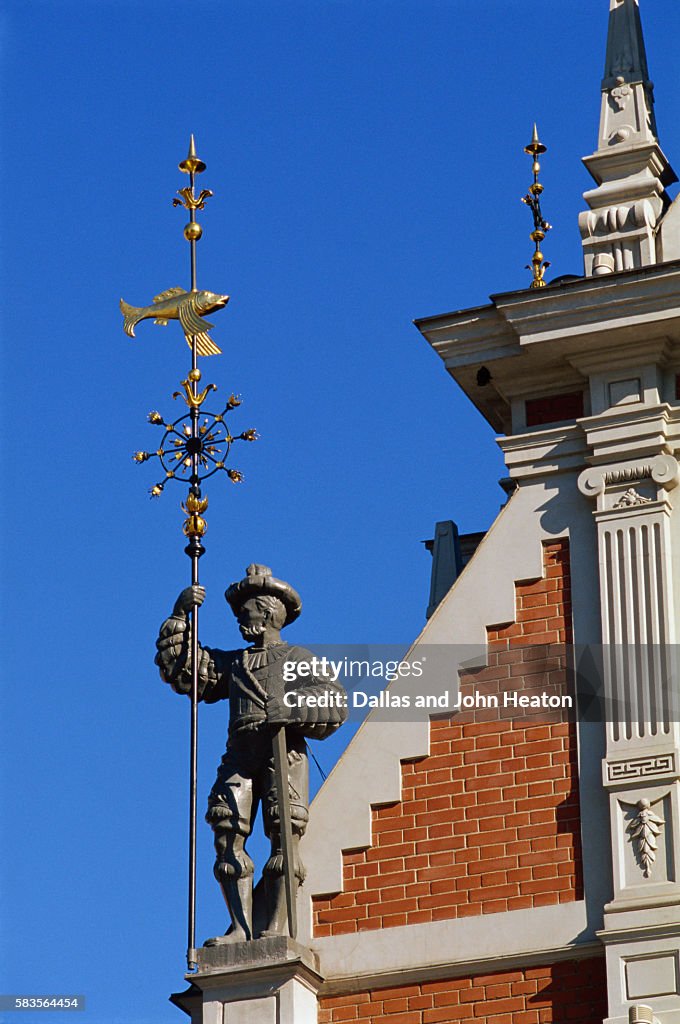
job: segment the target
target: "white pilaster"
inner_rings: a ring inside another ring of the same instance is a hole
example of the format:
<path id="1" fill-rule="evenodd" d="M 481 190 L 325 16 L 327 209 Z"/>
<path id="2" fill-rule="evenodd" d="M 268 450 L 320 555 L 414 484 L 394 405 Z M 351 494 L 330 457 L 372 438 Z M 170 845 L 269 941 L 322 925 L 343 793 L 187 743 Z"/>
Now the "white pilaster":
<path id="1" fill-rule="evenodd" d="M 656 1018 L 667 1023 L 680 1020 L 680 842 L 680 736 L 678 722 L 676 631 L 673 571 L 673 492 L 680 479 L 680 466 L 669 450 L 669 418 L 653 387 L 641 387 L 627 408 L 620 370 L 592 375 L 591 387 L 609 399 L 613 406 L 582 422 L 594 464 L 579 476 L 580 492 L 597 501 L 593 516 L 597 525 L 607 744 L 602 779 L 609 796 L 614 899 L 605 907 L 604 928 L 600 935 L 606 947 L 610 1023 L 623 1024 L 636 1000 L 653 1000 Z M 654 380 L 647 367 L 637 367 L 624 382 Z M 602 408 L 595 393 L 593 407 Z"/>

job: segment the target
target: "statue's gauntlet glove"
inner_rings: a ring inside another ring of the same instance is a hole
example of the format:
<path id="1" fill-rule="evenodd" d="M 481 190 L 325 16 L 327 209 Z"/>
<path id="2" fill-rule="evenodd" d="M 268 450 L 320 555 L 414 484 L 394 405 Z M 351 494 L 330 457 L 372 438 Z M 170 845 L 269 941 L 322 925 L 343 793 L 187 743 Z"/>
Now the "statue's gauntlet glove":
<path id="1" fill-rule="evenodd" d="M 185 613 L 174 614 L 162 624 L 156 644 L 157 650 L 155 661 L 160 670 L 161 677 L 178 693 L 187 694 L 191 692 L 191 628 Z M 218 684 L 218 676 L 214 659 L 209 649 L 199 647 L 198 680 L 198 699 L 205 699 Z"/>

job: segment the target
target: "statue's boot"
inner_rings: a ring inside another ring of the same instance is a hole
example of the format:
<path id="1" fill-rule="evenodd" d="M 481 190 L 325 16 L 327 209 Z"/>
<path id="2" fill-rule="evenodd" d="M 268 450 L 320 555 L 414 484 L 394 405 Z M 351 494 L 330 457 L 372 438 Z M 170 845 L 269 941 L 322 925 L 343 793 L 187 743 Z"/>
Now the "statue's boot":
<path id="1" fill-rule="evenodd" d="M 238 878 L 230 876 L 225 881 L 221 881 L 220 885 L 232 922 L 230 929 L 223 935 L 210 938 L 205 941 L 204 946 L 213 946 L 226 943 L 238 943 L 252 939 L 252 913 L 253 895 L 252 876 Z"/>
<path id="2" fill-rule="evenodd" d="M 287 907 L 285 889 L 285 881 L 283 875 L 272 875 L 264 875 L 264 885 L 267 914 L 267 926 L 260 933 L 260 937 L 288 934 L 287 919 Z"/>
<path id="3" fill-rule="evenodd" d="M 272 853 L 263 871 L 263 876 L 267 917 L 266 927 L 260 932 L 260 937 L 289 934 L 283 858 L 278 836 L 272 836 Z M 295 891 L 304 877 L 304 869 L 300 861 L 298 852 L 299 836 L 294 834 L 293 840 L 295 867 Z"/>
<path id="4" fill-rule="evenodd" d="M 253 863 L 243 848 L 243 837 L 235 836 L 229 843 L 224 861 L 220 856 L 221 851 L 218 846 L 218 858 L 214 867 L 214 873 L 220 887 L 231 918 L 231 927 L 225 935 L 206 940 L 206 946 L 247 941 L 253 938 L 252 920 L 253 916 Z"/>
<path id="5" fill-rule="evenodd" d="M 253 893 L 252 875 L 244 877 L 229 876 L 227 880 L 221 884 L 221 889 L 232 920 L 232 926 L 228 933 L 219 940 L 230 942 L 249 941 L 253 936 L 252 927 Z"/>

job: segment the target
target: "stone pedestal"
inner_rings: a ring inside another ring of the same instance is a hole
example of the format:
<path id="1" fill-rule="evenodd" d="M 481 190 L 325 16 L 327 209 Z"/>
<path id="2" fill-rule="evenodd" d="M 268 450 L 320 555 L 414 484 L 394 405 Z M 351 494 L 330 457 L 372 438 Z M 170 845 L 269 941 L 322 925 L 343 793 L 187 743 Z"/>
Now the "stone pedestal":
<path id="1" fill-rule="evenodd" d="M 318 957 L 306 947 L 284 936 L 277 936 L 246 942 L 220 945 L 198 949 L 199 966 L 197 973 L 186 976 L 191 985 L 186 991 L 171 996 L 171 1001 L 191 1017 L 192 1024 L 317 1024 L 317 993 L 323 979 L 319 969 Z"/>

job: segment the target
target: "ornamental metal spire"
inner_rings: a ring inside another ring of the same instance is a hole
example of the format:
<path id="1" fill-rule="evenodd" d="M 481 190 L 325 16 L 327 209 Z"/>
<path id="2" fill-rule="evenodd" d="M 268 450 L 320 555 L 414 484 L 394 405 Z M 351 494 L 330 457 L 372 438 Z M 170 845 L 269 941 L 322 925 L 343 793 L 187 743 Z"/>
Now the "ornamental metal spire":
<path id="1" fill-rule="evenodd" d="M 534 226 L 530 236 L 535 245 L 535 249 L 531 264 L 525 267 L 532 270 L 533 278 L 530 288 L 539 288 L 545 286 L 544 274 L 551 264 L 544 260 L 540 245 L 546 234 L 552 227 L 543 217 L 539 199 L 545 187 L 538 181 L 538 175 L 540 171 L 538 156 L 546 152 L 548 148 L 539 141 L 536 123 L 534 123 L 531 142 L 524 148 L 524 152 L 532 156 L 533 160 L 532 168 L 533 176 L 533 181 L 527 193 L 521 200 L 532 210 Z"/>
<path id="2" fill-rule="evenodd" d="M 163 432 L 155 451 L 137 451 L 132 457 L 138 464 L 157 458 L 164 475 L 149 489 L 152 497 L 159 497 L 170 480 L 188 485 L 188 493 L 181 507 L 185 517 L 182 528 L 188 543 L 184 550 L 191 560 L 191 584 L 199 585 L 199 560 L 205 551 L 202 539 L 208 527 L 204 515 L 209 501 L 202 491 L 203 481 L 223 471 L 233 483 L 241 482 L 244 475 L 237 469 L 227 467 L 227 459 L 232 445 L 236 440 L 255 441 L 258 435 L 252 428 L 233 436 L 227 423 L 228 414 L 242 403 L 233 392 L 217 413 L 203 407 L 209 394 L 218 390 L 213 382 L 198 390 L 202 377 L 197 357 L 219 354 L 220 350 L 208 333 L 215 326 L 203 318 L 206 314 L 221 309 L 227 304 L 230 296 L 197 289 L 196 246 L 202 235 L 202 228 L 195 218 L 196 211 L 204 209 L 206 200 L 214 194 L 206 188 L 195 194 L 195 177 L 205 171 L 207 165 L 197 156 L 194 138 L 191 134 L 188 156 L 179 163 L 179 170 L 189 175 L 189 185 L 179 189 L 172 205 L 189 210 L 189 221 L 183 230 L 190 247 L 190 291 L 177 286 L 160 293 L 148 307 L 133 307 L 121 299 L 120 307 L 124 317 L 124 331 L 134 338 L 134 328 L 140 320 L 153 318 L 155 323 L 166 326 L 171 319 L 179 321 L 191 353 L 191 369 L 181 383 L 182 391 L 175 391 L 171 397 L 183 399 L 188 412 L 170 421 L 155 410 L 148 415 L 149 422 Z M 192 671 L 190 748 L 189 874 L 187 962 L 190 970 L 197 965 L 195 942 L 196 881 L 196 818 L 198 719 L 198 605 L 194 604 L 191 615 L 191 665 Z"/>

